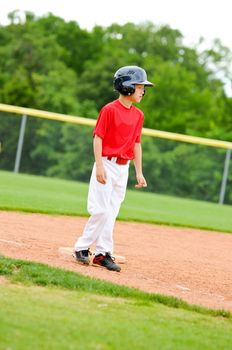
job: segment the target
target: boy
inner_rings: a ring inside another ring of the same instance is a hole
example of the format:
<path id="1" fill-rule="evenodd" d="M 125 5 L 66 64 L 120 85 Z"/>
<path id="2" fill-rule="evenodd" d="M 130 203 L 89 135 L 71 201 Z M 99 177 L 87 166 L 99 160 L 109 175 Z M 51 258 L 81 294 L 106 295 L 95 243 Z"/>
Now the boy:
<path id="1" fill-rule="evenodd" d="M 153 84 L 147 80 L 147 76 L 145 70 L 137 66 L 126 66 L 118 69 L 114 76 L 114 87 L 119 93 L 119 98 L 103 107 L 100 112 L 93 134 L 93 145 L 95 161 L 90 181 L 88 199 L 88 209 L 90 216 L 82 235 L 76 242 L 73 255 L 77 261 L 83 264 L 90 264 L 90 253 L 89 249 L 92 244 L 96 242 L 96 247 L 95 256 L 93 260 L 93 265 L 102 266 L 109 270 L 120 272 L 121 268 L 114 261 L 112 256 L 113 250 L 113 228 L 122 202 L 125 196 L 128 177 L 128 172 L 130 160 L 134 161 L 136 173 L 137 183 L 135 187 L 139 188 L 148 186 L 142 172 L 142 151 L 140 140 L 144 116 L 141 110 L 134 106 L 133 103 L 137 103 L 141 101 L 145 93 L 145 86 L 153 86 Z"/>

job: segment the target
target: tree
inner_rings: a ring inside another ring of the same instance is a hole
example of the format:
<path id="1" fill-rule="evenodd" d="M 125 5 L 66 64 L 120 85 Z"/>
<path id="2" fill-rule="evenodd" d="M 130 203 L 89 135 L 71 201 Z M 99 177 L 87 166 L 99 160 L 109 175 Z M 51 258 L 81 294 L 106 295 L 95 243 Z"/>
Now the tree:
<path id="1" fill-rule="evenodd" d="M 231 82 L 231 52 L 217 40 L 206 50 L 201 39 L 194 47 L 186 47 L 183 43 L 182 33 L 167 26 L 157 26 L 150 22 L 138 24 L 128 23 L 124 25 L 114 24 L 106 28 L 95 26 L 92 31 L 83 30 L 75 21 L 68 22 L 51 14 L 39 18 L 32 13 L 15 11 L 10 14 L 11 24 L 6 26 L 0 26 L 0 102 L 41 109 L 96 119 L 102 106 L 119 96 L 113 87 L 113 75 L 119 67 L 127 65 L 138 65 L 145 68 L 151 81 L 155 83 L 155 88 L 151 88 L 139 106 L 145 114 L 145 127 L 227 140 L 232 140 L 232 98 L 226 95 L 224 87 L 225 80 Z M 220 182 L 222 162 L 220 152 L 212 153 L 206 149 L 163 140 L 144 138 L 144 170 L 148 178 L 149 190 L 191 197 L 216 200 L 217 194 L 215 190 Z M 92 135 L 87 130 L 57 122 L 28 118 L 21 168 L 24 172 L 72 178 L 87 181 L 91 164 L 82 151 L 92 157 Z M 13 169 L 20 121 L 18 117 L 0 114 L 0 136 L 4 149 L 1 155 L 1 169 Z M 232 192 L 230 188 L 225 199 L 231 201 Z M 129 185 L 135 184 L 133 172 L 130 176 Z M 200 159 L 201 167 L 197 166 Z"/>

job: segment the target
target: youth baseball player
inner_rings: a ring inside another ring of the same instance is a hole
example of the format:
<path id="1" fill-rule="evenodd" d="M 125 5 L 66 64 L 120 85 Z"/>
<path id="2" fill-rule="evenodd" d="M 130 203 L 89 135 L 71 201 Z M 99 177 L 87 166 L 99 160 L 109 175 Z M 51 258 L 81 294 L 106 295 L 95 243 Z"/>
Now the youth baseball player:
<path id="1" fill-rule="evenodd" d="M 144 118 L 143 112 L 132 104 L 139 103 L 142 99 L 145 93 L 145 87 L 150 87 L 154 85 L 147 80 L 147 75 L 144 69 L 137 66 L 126 66 L 117 70 L 114 76 L 114 87 L 119 93 L 118 99 L 105 105 L 101 110 L 93 133 L 93 147 L 95 160 L 89 185 L 88 202 L 88 211 L 90 215 L 85 227 L 83 233 L 77 240 L 74 247 L 74 256 L 77 261 L 83 264 L 90 264 L 90 247 L 95 243 L 96 247 L 93 265 L 105 267 L 106 269 L 119 272 L 121 269 L 115 262 L 113 256 L 113 232 L 115 221 L 126 192 L 128 177 L 128 173 L 130 161 L 133 160 L 136 172 L 137 183 L 135 187 L 140 188 L 147 186 L 142 170 L 142 159 L 141 134 Z"/>

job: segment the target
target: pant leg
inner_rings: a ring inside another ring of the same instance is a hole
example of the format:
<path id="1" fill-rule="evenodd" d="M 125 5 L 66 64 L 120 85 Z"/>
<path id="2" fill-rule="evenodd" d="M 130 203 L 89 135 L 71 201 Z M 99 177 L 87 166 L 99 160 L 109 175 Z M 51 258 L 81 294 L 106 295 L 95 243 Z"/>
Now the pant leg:
<path id="1" fill-rule="evenodd" d="M 113 253 L 113 231 L 115 223 L 116 218 L 118 214 L 122 203 L 125 197 L 128 178 L 128 173 L 129 165 L 120 165 L 113 163 L 111 163 L 108 165 L 114 168 L 114 175 L 112 178 L 112 189 L 111 196 L 109 202 L 109 208 L 107 217 L 103 228 L 100 235 L 98 237 L 96 243 L 96 254 L 108 252 Z"/>
<path id="2" fill-rule="evenodd" d="M 89 186 L 88 201 L 88 211 L 90 216 L 85 226 L 82 236 L 78 238 L 75 244 L 75 249 L 76 251 L 88 249 L 92 244 L 96 241 L 103 230 L 106 224 L 108 216 L 109 206 L 112 190 L 112 177 L 109 170 L 108 172 L 106 168 L 107 174 L 107 183 L 103 184 L 99 183 L 96 178 L 96 164 L 94 164 L 91 177 Z"/>

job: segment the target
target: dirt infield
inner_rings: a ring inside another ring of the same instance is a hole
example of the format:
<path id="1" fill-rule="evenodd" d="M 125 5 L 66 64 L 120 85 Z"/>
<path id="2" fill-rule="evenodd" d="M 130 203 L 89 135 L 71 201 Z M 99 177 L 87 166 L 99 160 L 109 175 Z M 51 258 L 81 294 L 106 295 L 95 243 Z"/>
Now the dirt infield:
<path id="1" fill-rule="evenodd" d="M 138 288 L 148 292 L 160 293 L 178 297 L 191 303 L 219 309 L 232 310 L 232 235 L 194 229 L 134 223 L 116 222 L 114 238 L 115 242 L 115 253 L 125 256 L 127 260 L 126 264 L 121 265 L 122 269 L 120 273 L 110 271 L 96 267 L 79 265 L 70 257 L 59 254 L 59 247 L 72 247 L 76 239 L 81 233 L 86 222 L 86 218 L 17 213 L 0 211 L 0 254 L 10 257 L 40 262 L 78 272 L 84 275 L 98 278 L 122 285 Z"/>

